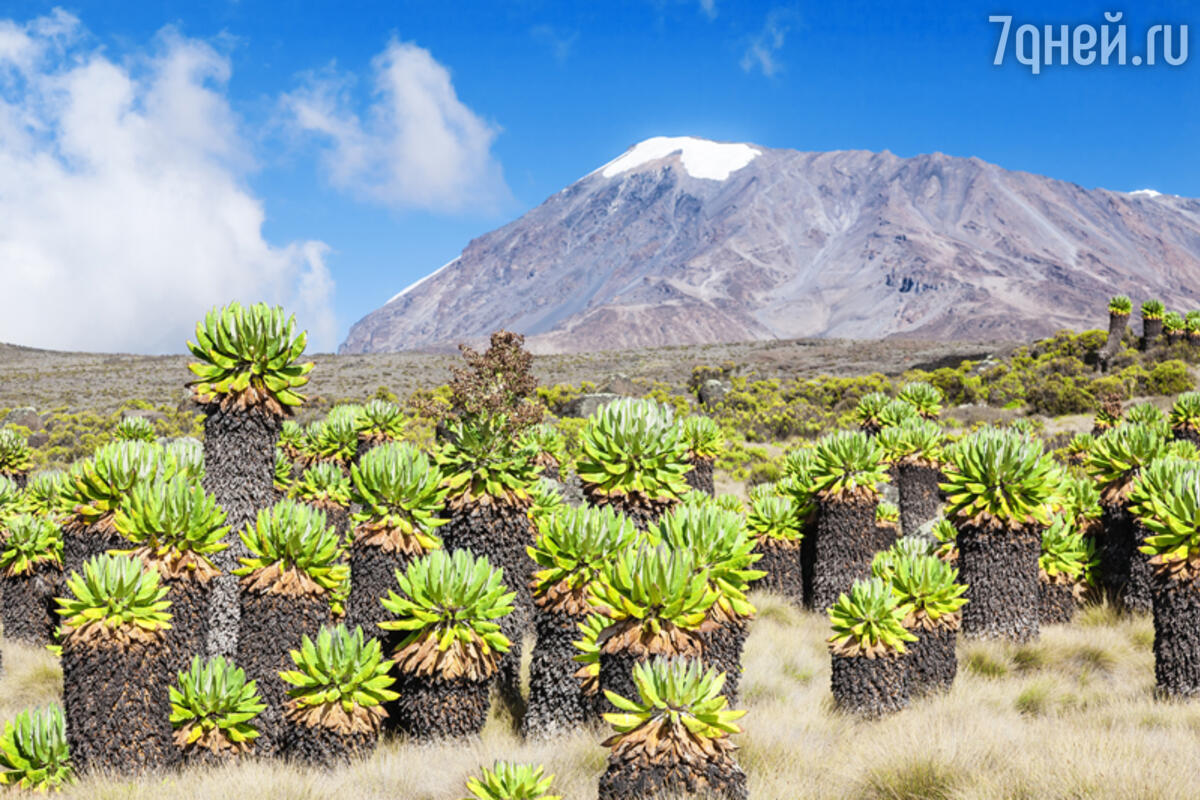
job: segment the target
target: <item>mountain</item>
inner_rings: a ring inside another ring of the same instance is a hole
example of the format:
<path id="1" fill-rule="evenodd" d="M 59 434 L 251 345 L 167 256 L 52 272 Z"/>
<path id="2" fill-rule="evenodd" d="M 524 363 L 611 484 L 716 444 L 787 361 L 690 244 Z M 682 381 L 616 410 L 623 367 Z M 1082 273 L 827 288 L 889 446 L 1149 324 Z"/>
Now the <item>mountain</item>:
<path id="1" fill-rule="evenodd" d="M 339 352 L 348 353 L 442 348 L 463 341 L 479 342 L 500 327 L 524 333 L 535 352 L 567 352 L 676 344 L 806 337 L 964 339 L 1023 339 L 1063 328 L 1101 327 L 1106 323 L 1106 301 L 1114 293 L 1161 298 L 1169 308 L 1200 308 L 1200 201 L 1145 190 L 1127 193 L 1096 189 L 938 153 L 907 158 L 864 151 L 806 152 L 696 139 L 662 137 L 648 140 L 557 193 L 519 219 L 470 242 L 458 258 L 407 288 L 354 325 Z"/>

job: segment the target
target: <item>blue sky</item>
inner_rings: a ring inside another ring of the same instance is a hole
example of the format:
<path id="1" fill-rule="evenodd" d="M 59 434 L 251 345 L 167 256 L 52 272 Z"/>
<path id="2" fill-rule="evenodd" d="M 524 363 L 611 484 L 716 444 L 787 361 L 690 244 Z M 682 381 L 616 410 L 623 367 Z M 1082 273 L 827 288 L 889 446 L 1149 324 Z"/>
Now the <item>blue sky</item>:
<path id="1" fill-rule="evenodd" d="M 1193 58 L 1180 67 L 1048 67 L 1036 77 L 1009 55 L 1003 67 L 992 65 L 998 31 L 989 14 L 1012 14 L 1015 24 L 1101 24 L 1113 5 L 1077 3 L 795 3 L 667 0 L 561 3 L 526 0 L 478 2 L 81 2 L 54 4 L 8 0 L 0 5 L 0 275 L 28 298 L 21 313 L 0 320 L 0 340 L 47 347 L 177 352 L 199 312 L 229 297 L 265 297 L 295 307 L 320 350 L 335 347 L 351 324 L 405 286 L 457 255 L 470 239 L 509 221 L 638 141 L 655 135 L 689 135 L 805 150 L 886 149 L 903 156 L 936 150 L 1117 191 L 1145 188 L 1200 198 L 1200 74 Z M 1200 30 L 1200 6 L 1183 1 L 1124 8 L 1134 53 L 1147 26 L 1167 22 Z M 108 312 L 101 331 L 93 325 L 101 306 Z"/>

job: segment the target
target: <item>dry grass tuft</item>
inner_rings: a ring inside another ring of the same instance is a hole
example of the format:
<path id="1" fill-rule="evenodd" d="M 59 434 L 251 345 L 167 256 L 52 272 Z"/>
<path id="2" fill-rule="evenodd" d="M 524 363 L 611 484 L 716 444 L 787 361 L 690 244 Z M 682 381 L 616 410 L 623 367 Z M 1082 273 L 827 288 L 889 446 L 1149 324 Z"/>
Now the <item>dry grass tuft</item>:
<path id="1" fill-rule="evenodd" d="M 903 713 L 871 723 L 834 713 L 830 703 L 826 618 L 797 611 L 774 596 L 756 595 L 760 614 L 753 627 L 744 661 L 743 702 L 747 710 L 739 755 L 755 800 L 941 800 L 1179 798 L 1195 797 L 1193 775 L 1200 770 L 1200 703 L 1166 703 L 1154 700 L 1151 620 L 1115 614 L 1104 608 L 1086 609 L 1074 625 L 1046 627 L 1039 642 L 1018 646 L 995 642 L 961 643 L 959 680 L 948 695 L 918 699 Z M 337 797 L 371 800 L 450 800 L 463 797 L 465 777 L 498 758 L 541 762 L 556 776 L 557 792 L 572 800 L 592 799 L 607 756 L 598 743 L 604 732 L 581 730 L 544 745 L 521 742 L 506 715 L 495 710 L 481 738 L 471 744 L 422 746 L 389 740 L 367 761 L 328 773 L 275 762 L 250 762 L 214 771 L 190 771 L 135 780 L 91 776 L 65 796 L 119 800 L 174 800 L 237 797 L 247 800 L 314 800 Z M 5 644 L 5 674 L 0 680 L 0 718 L 52 698 L 58 690 L 58 671 L 49 653 Z"/>

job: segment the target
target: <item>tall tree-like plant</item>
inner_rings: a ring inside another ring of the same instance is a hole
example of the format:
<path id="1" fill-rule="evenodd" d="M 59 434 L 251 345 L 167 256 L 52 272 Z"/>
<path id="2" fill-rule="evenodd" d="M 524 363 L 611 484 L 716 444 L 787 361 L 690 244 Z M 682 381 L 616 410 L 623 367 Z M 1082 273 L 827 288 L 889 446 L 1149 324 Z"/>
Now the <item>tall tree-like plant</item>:
<path id="1" fill-rule="evenodd" d="M 176 683 L 169 687 L 174 744 L 180 749 L 183 763 L 214 766 L 254 752 L 254 744 L 259 735 L 256 725 L 257 716 L 266 708 L 259 694 L 255 680 L 247 680 L 244 670 L 219 655 L 205 660 L 198 656 L 193 656 L 187 669 L 178 673 Z"/>
<path id="2" fill-rule="evenodd" d="M 871 392 L 860 397 L 854 412 L 854 417 L 860 428 L 869 435 L 873 435 L 879 432 L 883 426 L 879 418 L 882 410 L 892 399 L 882 392 Z"/>
<path id="3" fill-rule="evenodd" d="M 206 469 L 204 485 L 226 512 L 231 529 L 238 530 L 253 523 L 258 512 L 274 503 L 274 455 L 282 424 L 305 399 L 299 390 L 307 383 L 313 362 L 300 363 L 307 341 L 307 332 L 296 333 L 294 317 L 286 316 L 282 308 L 260 303 L 247 306 L 235 302 L 209 312 L 195 326 L 195 341 L 187 344 L 196 361 L 188 365 L 195 378 L 190 385 L 205 417 L 204 458 Z M 216 557 L 216 565 L 224 574 L 214 579 L 210 609 L 208 653 L 230 656 L 237 652 L 239 600 L 237 581 L 229 574 L 247 553 L 237 541 Z"/>
<path id="4" fill-rule="evenodd" d="M 1099 358 L 1101 365 L 1104 369 L 1115 354 L 1120 350 L 1122 341 L 1132 310 L 1132 302 L 1128 296 L 1118 295 L 1111 298 L 1108 304 L 1109 322 L 1107 337 L 1105 343 L 1100 351 Z"/>
<path id="5" fill-rule="evenodd" d="M 609 504 L 635 521 L 643 529 L 676 504 L 688 490 L 685 475 L 689 468 L 687 441 L 670 408 L 653 400 L 622 398 L 604 406 L 589 418 L 581 433 L 582 453 L 578 462 L 578 471 L 589 501 L 594 505 Z"/>
<path id="6" fill-rule="evenodd" d="M 1042 534 L 1042 547 L 1039 559 L 1039 619 L 1041 624 L 1060 624 L 1070 622 L 1089 584 L 1094 551 L 1094 546 L 1076 529 L 1072 520 L 1063 515 L 1058 515 Z"/>
<path id="7" fill-rule="evenodd" d="M 144 569 L 140 560 L 125 556 L 99 555 L 85 562 L 81 571 L 67 578 L 65 597 L 56 598 L 64 632 L 62 643 L 63 694 L 67 739 L 76 769 L 82 774 L 100 771 L 135 773 L 176 764 L 179 756 L 171 740 L 168 686 L 170 679 L 166 634 L 171 622 L 167 587 L 161 585 L 157 571 Z"/>
<path id="8" fill-rule="evenodd" d="M 539 521 L 537 539 L 528 554 L 538 565 L 533 584 L 536 641 L 530 667 L 528 708 L 522 722 L 522 731 L 527 737 L 545 738 L 570 730 L 590 720 L 594 706 L 577 677 L 574 642 L 578 636 L 580 623 L 595 612 L 590 600 L 591 585 L 599 579 L 604 565 L 633 544 L 638 534 L 632 521 L 608 507 L 598 508 L 567 507 Z"/>
<path id="9" fill-rule="evenodd" d="M 306 468 L 294 482 L 289 491 L 290 497 L 320 510 L 326 514 L 329 523 L 343 536 L 348 534 L 350 526 L 351 482 L 346 472 L 336 464 L 329 462 L 318 462 Z"/>
<path id="10" fill-rule="evenodd" d="M 114 526 L 126 541 L 123 552 L 136 557 L 158 573 L 171 594 L 173 623 L 165 638 L 169 654 L 169 669 L 173 673 L 183 670 L 193 657 L 206 653 L 209 625 L 209 605 L 212 587 L 220 572 L 213 559 L 228 547 L 225 511 L 216 504 L 215 496 L 205 491 L 200 481 L 184 473 L 168 479 L 156 478 L 143 482 L 122 498 L 114 517 Z"/>
<path id="11" fill-rule="evenodd" d="M 1185 339 L 1188 344 L 1195 346 L 1200 343 L 1200 310 L 1190 310 L 1184 316 L 1184 323 Z"/>
<path id="12" fill-rule="evenodd" d="M 1163 334 L 1168 345 L 1172 345 L 1182 341 L 1185 335 L 1185 325 L 1183 315 L 1175 311 L 1169 311 L 1163 317 Z"/>
<path id="13" fill-rule="evenodd" d="M 1175 439 L 1188 441 L 1200 446 L 1200 392 L 1186 392 L 1178 396 L 1172 407 L 1168 417 L 1170 428 Z"/>
<path id="14" fill-rule="evenodd" d="M 323 627 L 314 639 L 304 635 L 299 647 L 289 653 L 295 667 L 279 676 L 289 685 L 283 753 L 300 761 L 328 768 L 368 754 L 376 745 L 385 716 L 384 704 L 400 697 L 389 688 L 396 682 L 389 672 L 394 662 L 383 658 L 379 640 L 364 636 L 361 628 L 348 629 L 344 624 L 331 627 Z"/>
<path id="15" fill-rule="evenodd" d="M 914 695 L 949 690 L 957 674 L 956 642 L 961 620 L 961 610 L 968 600 L 963 596 L 967 587 L 957 582 L 958 571 L 928 551 L 929 545 L 923 540 L 906 539 L 898 540 L 894 557 L 873 565 L 876 575 L 889 581 L 900 605 L 908 607 L 909 611 L 902 621 L 903 626 L 917 638 L 909 644 L 906 663 L 910 693 Z M 904 542 L 913 542 L 908 548 Z M 916 552 L 904 552 L 910 548 Z"/>
<path id="16" fill-rule="evenodd" d="M 237 661 L 256 682 L 267 706 L 260 719 L 258 751 L 268 755 L 277 752 L 282 731 L 281 717 L 287 689 L 279 674 L 290 666 L 289 651 L 298 645 L 304 635 L 315 636 L 322 625 L 331 622 L 331 597 L 347 577 L 347 567 L 340 562 L 340 538 L 322 511 L 289 499 L 258 512 L 254 525 L 245 527 L 239 535 L 249 555 L 240 559 L 242 566 L 234 571 L 241 579 L 241 628 L 245 635 L 239 637 Z"/>
<path id="17" fill-rule="evenodd" d="M 1125 423 L 1101 435 L 1096 441 L 1084 467 L 1099 489 L 1102 512 L 1102 524 L 1097 541 L 1101 584 L 1112 600 L 1125 610 L 1147 612 L 1151 606 L 1151 572 L 1146 559 L 1138 552 L 1147 532 L 1130 510 L 1130 492 L 1140 472 L 1165 451 L 1167 442 L 1161 427 L 1136 423 Z"/>
<path id="18" fill-rule="evenodd" d="M 746 712 L 726 709 L 728 701 L 723 693 L 723 676 L 715 670 L 705 668 L 698 660 L 684 658 L 668 659 L 660 657 L 633 667 L 632 684 L 635 692 L 625 695 L 607 691 L 608 699 L 618 711 L 604 716 L 616 731 L 603 744 L 611 749 L 607 767 L 599 782 L 599 800 L 647 800 L 677 796 L 700 797 L 724 800 L 745 800 L 748 796 L 746 777 L 734 758 L 736 747 L 728 737 L 741 731 L 734 722 Z"/>
<path id="19" fill-rule="evenodd" d="M 350 555 L 351 590 L 347 603 L 348 625 L 361 626 L 368 635 L 379 636 L 378 623 L 388 617 L 381 603 L 395 583 L 395 573 L 406 569 L 409 562 L 443 546 L 436 530 L 447 521 L 441 516 L 448 490 L 440 469 L 410 443 L 386 442 L 368 449 L 351 469 L 352 499 L 359 509 L 352 517 L 353 527 Z"/>
<path id="20" fill-rule="evenodd" d="M 801 556 L 804 526 L 792 495 L 781 495 L 763 492 L 751 496 L 746 518 L 746 529 L 754 541 L 755 549 L 763 556 L 756 566 L 766 574 L 756 584 L 761 588 L 781 594 L 797 606 L 803 605 L 803 568 Z M 812 514 L 813 506 L 809 501 L 805 514 Z"/>
<path id="21" fill-rule="evenodd" d="M 357 416 L 356 428 L 359 442 L 355 459 L 355 463 L 369 450 L 380 445 L 399 441 L 404 433 L 404 415 L 399 406 L 392 402 L 376 398 L 371 400 L 362 406 Z"/>
<path id="22" fill-rule="evenodd" d="M 0 619 L 4 624 L 4 637 L 36 646 L 42 646 L 51 643 L 56 625 L 53 598 L 58 594 L 62 584 L 62 544 L 60 530 L 53 521 L 42 515 L 20 514 L 0 523 L 0 570 L 3 576 L 3 603 L 0 607 Z"/>
<path id="23" fill-rule="evenodd" d="M 871 560 L 877 548 L 875 510 L 881 496 L 879 486 L 887 479 L 882 449 L 862 432 L 841 431 L 828 435 L 817 444 L 810 476 L 818 509 L 812 550 L 811 583 L 806 589 L 806 597 L 813 608 L 823 611 L 829 608 L 841 594 L 847 591 L 855 580 L 869 576 Z"/>
<path id="24" fill-rule="evenodd" d="M 17 430 L 11 427 L 0 428 L 0 477 L 5 477 L 15 482 L 19 488 L 24 488 L 30 471 L 32 467 L 32 451 L 28 444 L 27 438 Z"/>
<path id="25" fill-rule="evenodd" d="M 390 617 L 378 626 L 398 634 L 389 652 L 396 665 L 398 699 L 387 706 L 391 724 L 399 731 L 418 739 L 458 738 L 479 733 L 486 719 L 489 706 L 489 689 L 500 667 L 500 659 L 511 646 L 498 621 L 512 612 L 514 593 L 507 591 L 502 568 L 494 568 L 485 557 L 476 557 L 467 550 L 436 550 L 410 563 L 404 572 L 396 572 L 396 586 L 382 602 Z"/>
<path id="26" fill-rule="evenodd" d="M 1049 507 L 1057 488 L 1056 467 L 1039 442 L 1013 431 L 985 428 L 961 440 L 948 450 L 949 462 L 945 467 L 946 516 L 957 529 L 958 566 L 969 600 L 963 611 L 963 631 L 966 636 L 1027 641 L 1037 637 L 1039 604 L 1038 569 L 1042 529 L 1049 524 Z"/>
<path id="27" fill-rule="evenodd" d="M 889 583 L 879 578 L 855 581 L 848 592 L 841 595 L 828 611 L 833 633 L 828 640 L 832 662 L 831 687 L 835 706 L 841 710 L 867 717 L 876 717 L 904 709 L 910 702 L 909 674 L 905 660 L 906 642 L 915 642 L 918 638 L 903 625 L 912 610 L 911 605 L 903 604 Z"/>
<path id="28" fill-rule="evenodd" d="M 1143 302 L 1140 307 L 1143 327 L 1140 345 L 1142 350 L 1146 350 L 1155 343 L 1161 335 L 1163 330 L 1163 319 L 1165 308 L 1161 300 L 1153 299 Z"/>
<path id="29" fill-rule="evenodd" d="M 711 417 L 700 415 L 693 415 L 685 418 L 681 421 L 683 437 L 687 446 L 687 461 L 692 468 L 685 474 L 686 483 L 694 489 L 715 496 L 713 477 L 714 462 L 724 443 L 724 438 L 718 425 Z"/>
<path id="30" fill-rule="evenodd" d="M 905 535 L 917 534 L 920 528 L 937 517 L 941 502 L 938 486 L 940 479 L 943 439 L 942 432 L 938 424 L 927 419 L 913 419 L 893 428 L 888 428 L 881 432 L 879 439 L 889 461 L 895 466 L 896 482 L 899 498 L 900 528 Z"/>
<path id="31" fill-rule="evenodd" d="M 928 420 L 936 420 L 941 414 L 943 398 L 942 392 L 930 383 L 922 381 L 906 383 L 898 392 L 897 399 L 904 401 L 913 407 L 921 418 Z"/>
<path id="32" fill-rule="evenodd" d="M 1200 694 L 1200 638 L 1196 633 L 1200 628 L 1200 466 L 1175 462 L 1160 468 L 1164 472 L 1148 484 L 1147 498 L 1137 507 L 1141 520 L 1149 532 L 1142 549 L 1153 569 L 1153 599 L 1155 674 L 1157 691 L 1165 697 L 1193 697 Z"/>
<path id="33" fill-rule="evenodd" d="M 609 621 L 596 640 L 599 657 L 599 687 L 629 697 L 635 690 L 631 678 L 634 665 L 654 656 L 686 656 L 698 658 L 702 655 L 701 629 L 712 624 L 707 615 L 720 596 L 711 586 L 706 572 L 698 568 L 698 558 L 688 550 L 676 550 L 661 544 L 655 547 L 641 546 L 625 550 L 604 566 L 600 578 L 590 586 L 591 601 Z"/>
<path id="34" fill-rule="evenodd" d="M 705 575 L 709 585 L 717 595 L 717 600 L 708 610 L 708 623 L 698 631 L 704 664 L 726 675 L 725 690 L 731 704 L 737 704 L 742 667 L 741 660 L 750 621 L 757 612 L 746 594 L 752 582 L 766 574 L 751 567 L 761 558 L 740 514 L 714 506 L 682 506 L 666 514 L 650 532 L 651 539 L 665 543 L 676 551 L 687 551 L 694 556 L 697 569 Z"/>

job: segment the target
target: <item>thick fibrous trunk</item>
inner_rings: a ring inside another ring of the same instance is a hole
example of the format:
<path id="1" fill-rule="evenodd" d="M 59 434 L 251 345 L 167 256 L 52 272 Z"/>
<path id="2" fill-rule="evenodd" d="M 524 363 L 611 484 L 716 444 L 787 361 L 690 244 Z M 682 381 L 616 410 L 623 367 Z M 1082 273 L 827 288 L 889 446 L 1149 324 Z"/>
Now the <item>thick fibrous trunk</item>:
<path id="1" fill-rule="evenodd" d="M 331 621 L 330 607 L 326 598 L 285 594 L 273 594 L 243 590 L 241 596 L 241 629 L 235 661 L 245 672 L 248 679 L 256 680 L 262 700 L 267 707 L 254 722 L 261 735 L 256 741 L 255 750 L 264 755 L 275 755 L 281 743 L 282 718 L 288 685 L 279 678 L 279 672 L 295 668 L 289 654 L 291 650 L 299 648 L 304 634 L 315 640 L 321 626 Z"/>
<path id="2" fill-rule="evenodd" d="M 890 655 L 873 658 L 832 654 L 831 690 L 836 707 L 840 710 L 871 718 L 877 717 L 898 711 L 908 706 L 910 699 L 906 655 Z"/>
<path id="3" fill-rule="evenodd" d="M 958 563 L 961 582 L 967 585 L 966 596 L 968 600 L 963 609 L 962 634 L 969 638 L 997 638 L 1020 642 L 1036 639 L 1038 635 L 1040 530 L 1032 525 L 1008 530 L 998 525 L 987 527 L 963 525 L 958 528 L 957 544 L 959 553 Z"/>
<path id="4" fill-rule="evenodd" d="M 1200 694 L 1200 580 L 1180 580 L 1165 576 L 1155 576 L 1153 600 L 1155 674 L 1157 692 L 1166 697 L 1190 697 Z"/>
<path id="5" fill-rule="evenodd" d="M 423 678 L 400 674 L 393 688 L 401 696 L 387 705 L 388 717 L 385 723 L 390 729 L 423 741 L 458 739 L 479 734 L 486 721 L 490 704 L 490 680 L 476 682 L 463 679 L 447 680 Z"/>
<path id="6" fill-rule="evenodd" d="M 756 549 L 763 554 L 761 559 L 754 564 L 754 568 L 768 573 L 756 583 L 756 588 L 774 592 L 787 598 L 797 606 L 802 606 L 804 597 L 804 583 L 802 559 L 802 541 L 794 541 L 761 536 L 757 541 Z"/>
<path id="7" fill-rule="evenodd" d="M 1102 508 L 1102 527 L 1098 539 L 1101 582 L 1109 597 L 1125 611 L 1149 612 L 1151 608 L 1151 572 L 1147 557 L 1138 550 L 1144 542 L 1146 531 L 1123 503 L 1115 504 L 1105 503 Z"/>
<path id="8" fill-rule="evenodd" d="M 3 623 L 5 638 L 40 647 L 51 643 L 59 618 L 55 611 L 54 597 L 60 594 L 63 584 L 63 573 L 55 566 L 39 564 L 28 574 L 3 577 L 3 602 L 0 606 L 0 619 Z"/>
<path id="9" fill-rule="evenodd" d="M 632 677 L 633 668 L 639 663 L 646 660 L 646 656 L 638 656 L 628 651 L 620 651 L 611 653 L 602 651 L 600 655 L 599 686 L 602 698 L 607 690 L 627 699 L 636 700 L 639 696 Z"/>
<path id="10" fill-rule="evenodd" d="M 1154 344 L 1162 332 L 1163 322 L 1161 318 L 1156 319 L 1143 319 L 1143 332 L 1141 342 L 1141 349 L 1146 350 Z"/>
<path id="11" fill-rule="evenodd" d="M 153 643 L 135 642 L 126 647 L 107 641 L 82 642 L 68 635 L 62 647 L 63 695 L 67 740 L 75 770 L 82 775 L 103 771 L 132 774 L 173 766 L 180 758 L 179 749 L 173 744 L 168 693 L 168 652 L 163 641 Z"/>
<path id="12" fill-rule="evenodd" d="M 897 485 L 898 489 L 901 530 L 904 536 L 916 535 L 920 528 L 937 517 L 941 502 L 939 492 L 940 470 L 935 466 L 925 463 L 901 461 L 897 467 Z"/>
<path id="13" fill-rule="evenodd" d="M 64 527 L 62 531 L 63 549 L 63 566 L 65 575 L 69 577 L 73 573 L 82 573 L 82 566 L 85 561 L 95 556 L 104 554 L 113 549 L 128 549 L 131 544 L 107 524 L 83 526 L 71 524 Z"/>
<path id="14" fill-rule="evenodd" d="M 1188 441 L 1200 448 L 1200 430 L 1189 427 L 1173 428 L 1173 435 L 1176 440 L 1184 441 Z"/>
<path id="15" fill-rule="evenodd" d="M 1106 368 L 1107 364 L 1119 349 L 1128 321 L 1128 314 L 1110 314 L 1109 327 L 1106 341 L 1099 353 L 1099 361 L 1102 369 Z"/>
<path id="16" fill-rule="evenodd" d="M 456 506 L 448 504 L 446 511 L 450 521 L 438 529 L 446 551 L 469 550 L 476 556 L 486 556 L 492 567 L 503 567 L 503 584 L 516 595 L 512 613 L 498 620 L 502 633 L 511 641 L 511 649 L 502 657 L 496 681 L 501 698 L 517 720 L 524 713 L 524 702 L 521 696 L 519 673 L 525 634 L 532 631 L 532 594 L 529 586 L 536 564 L 529 558 L 526 548 L 534 543 L 534 531 L 525 507 L 493 500 L 485 503 L 479 498 Z"/>
<path id="17" fill-rule="evenodd" d="M 1039 621 L 1041 625 L 1054 624 L 1065 624 L 1071 621 L 1077 609 L 1078 605 L 1073 584 L 1053 581 L 1043 574 L 1039 578 Z"/>
<path id="18" fill-rule="evenodd" d="M 217 502 L 226 512 L 230 530 L 230 547 L 214 555 L 214 561 L 224 574 L 214 579 L 210 597 L 208 642 L 207 647 L 209 655 L 233 656 L 238 650 L 239 580 L 230 573 L 248 553 L 237 534 L 248 524 L 253 523 L 259 510 L 275 503 L 274 474 L 274 452 L 282 424 L 281 418 L 260 410 L 244 411 L 223 411 L 215 404 L 206 407 L 204 450 L 205 464 L 204 489 L 215 496 Z"/>
<path id="19" fill-rule="evenodd" d="M 610 504 L 614 510 L 623 514 L 630 518 L 639 530 L 646 530 L 658 522 L 661 516 L 675 506 L 675 501 L 656 500 L 637 494 L 617 494 L 607 495 L 593 490 L 594 484 L 584 483 L 583 487 L 586 500 L 589 505 L 599 507 Z"/>
<path id="20" fill-rule="evenodd" d="M 692 763 L 683 762 L 639 763 L 610 757 L 608 765 L 599 782 L 598 800 L 666 800 L 678 797 L 703 800 L 747 800 L 748 794 L 745 774 L 731 757 Z"/>
<path id="21" fill-rule="evenodd" d="M 166 599 L 171 602 L 172 626 L 165 634 L 171 654 L 170 673 L 173 681 L 175 673 L 186 669 L 194 656 L 205 657 L 207 648 L 209 600 L 213 578 L 201 581 L 188 577 L 163 579 L 169 590 Z"/>
<path id="22" fill-rule="evenodd" d="M 706 631 L 702 631 L 697 634 L 701 644 L 701 660 L 704 666 L 727 674 L 723 692 L 731 707 L 737 705 L 739 698 L 739 690 L 742 667 L 741 661 L 748 630 L 747 620 L 736 620 L 722 623 Z"/>
<path id="23" fill-rule="evenodd" d="M 714 460 L 709 458 L 693 457 L 687 461 L 692 467 L 684 476 L 688 486 L 695 490 L 705 493 L 710 496 L 715 496 L 714 474 Z"/>
<path id="24" fill-rule="evenodd" d="M 909 693 L 913 696 L 949 691 L 957 674 L 957 661 L 956 652 L 957 630 L 939 626 L 931 630 L 920 628 L 910 631 L 918 637 L 917 641 L 905 644 L 907 652 L 905 658 L 908 674 Z"/>
<path id="25" fill-rule="evenodd" d="M 343 733 L 324 726 L 309 726 L 286 719 L 283 724 L 281 755 L 301 763 L 330 769 L 369 755 L 377 743 L 379 734 L 363 733 Z"/>
<path id="26" fill-rule="evenodd" d="M 572 643 L 581 637 L 578 627 L 579 619 L 564 613 L 534 607 L 536 638 L 530 665 L 529 698 L 521 729 L 526 738 L 547 739 L 572 730 L 595 719 L 596 704 L 584 693 L 583 684 L 576 674 L 582 665 L 572 659 L 579 652 Z"/>
<path id="27" fill-rule="evenodd" d="M 855 580 L 870 577 L 870 567 L 878 541 L 875 516 L 876 499 L 866 494 L 853 493 L 845 495 L 819 498 L 819 508 L 814 534 L 811 591 L 806 590 L 806 595 L 811 597 L 812 607 L 818 611 L 825 611 L 835 603 L 839 595 L 849 591 Z"/>
<path id="28" fill-rule="evenodd" d="M 389 591 L 397 586 L 395 574 L 397 570 L 403 572 L 411 559 L 398 551 L 386 552 L 380 547 L 355 540 L 350 547 L 350 593 L 345 605 L 348 627 L 361 626 L 367 636 L 382 637 L 382 632 L 376 625 L 390 616 L 382 606 L 381 599 L 386 598 Z"/>

